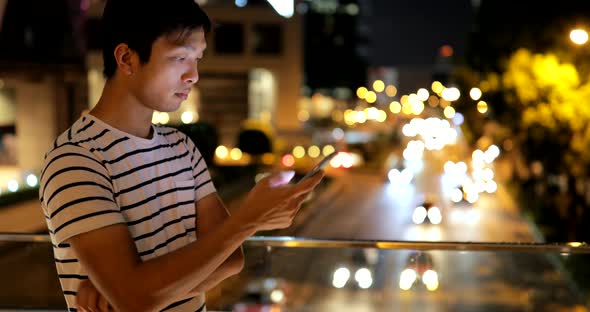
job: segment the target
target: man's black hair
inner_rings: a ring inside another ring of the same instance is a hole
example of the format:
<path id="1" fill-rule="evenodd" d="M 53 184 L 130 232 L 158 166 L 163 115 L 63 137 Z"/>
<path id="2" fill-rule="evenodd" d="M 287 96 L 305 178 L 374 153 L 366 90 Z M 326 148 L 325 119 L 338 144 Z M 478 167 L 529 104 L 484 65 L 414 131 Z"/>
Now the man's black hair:
<path id="1" fill-rule="evenodd" d="M 207 15 L 194 0 L 107 0 L 103 13 L 101 26 L 104 69 L 104 74 L 107 79 L 113 77 L 117 68 L 117 63 L 114 56 L 114 50 L 117 45 L 124 43 L 137 53 L 143 65 L 149 61 L 153 44 L 159 36 L 168 35 L 181 31 L 178 40 L 192 31 L 198 29 L 203 29 L 206 33 L 210 31 L 211 21 Z"/>

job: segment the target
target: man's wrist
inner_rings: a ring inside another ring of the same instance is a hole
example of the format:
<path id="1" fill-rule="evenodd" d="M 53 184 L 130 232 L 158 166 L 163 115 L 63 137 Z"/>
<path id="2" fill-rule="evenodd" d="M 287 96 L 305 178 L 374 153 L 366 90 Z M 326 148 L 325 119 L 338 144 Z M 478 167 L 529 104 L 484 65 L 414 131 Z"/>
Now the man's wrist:
<path id="1" fill-rule="evenodd" d="M 248 237 L 254 235 L 258 230 L 258 223 L 248 221 L 247 218 L 243 218 L 239 212 L 231 215 L 227 220 L 230 225 L 230 228 L 235 229 L 239 232 L 244 233 Z"/>

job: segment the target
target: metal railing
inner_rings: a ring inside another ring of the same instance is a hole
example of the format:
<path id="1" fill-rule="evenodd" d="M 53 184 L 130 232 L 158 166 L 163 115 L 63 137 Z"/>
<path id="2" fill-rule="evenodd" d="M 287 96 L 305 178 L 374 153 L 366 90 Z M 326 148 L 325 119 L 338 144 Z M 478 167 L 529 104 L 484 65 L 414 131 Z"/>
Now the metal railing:
<path id="1" fill-rule="evenodd" d="M 528 242 L 524 243 L 514 242 L 471 242 L 449 241 L 388 241 L 366 240 L 344 240 L 307 238 L 280 236 L 254 236 L 247 239 L 245 243 L 250 246 L 284 247 L 299 248 L 372 248 L 388 250 L 421 250 L 425 251 L 434 250 L 463 251 L 488 251 L 493 252 L 508 251 L 534 253 L 558 253 L 581 254 L 590 254 L 590 245 L 580 242 L 554 243 L 549 244 L 545 243 L 532 243 Z M 16 242 L 47 243 L 51 242 L 49 235 L 42 234 L 12 233 L 0 233 L 0 242 Z"/>
<path id="2" fill-rule="evenodd" d="M 352 298 L 369 306 L 406 307 L 413 305 L 424 307 L 446 306 L 447 311 L 464 311 L 440 298 L 459 297 L 484 311 L 494 311 L 486 307 L 490 300 L 505 304 L 507 308 L 522 308 L 531 306 L 533 310 L 549 305 L 589 312 L 587 303 L 590 298 L 590 283 L 586 278 L 590 271 L 585 269 L 590 248 L 587 244 L 575 242 L 557 244 L 533 243 L 406 241 L 343 240 L 272 236 L 254 236 L 245 241 L 246 264 L 244 270 L 234 278 L 224 282 L 208 295 L 208 308 L 212 311 L 231 311 L 236 304 L 268 303 L 279 295 L 296 294 L 280 303 L 290 311 L 307 310 L 311 311 L 322 310 L 325 305 L 337 304 L 340 311 L 355 311 L 353 306 L 347 306 L 344 298 Z M 1 266 L 0 273 L 0 311 L 61 311 L 65 304 L 53 262 L 53 252 L 49 235 L 41 234 L 0 233 Z M 511 296 L 488 296 L 491 291 L 500 291 L 505 288 Z M 430 272 L 429 278 L 417 275 L 408 283 L 408 273 L 423 274 L 426 269 Z M 341 271 L 349 272 L 343 281 Z M 265 289 L 269 285 L 273 285 L 273 289 Z"/>

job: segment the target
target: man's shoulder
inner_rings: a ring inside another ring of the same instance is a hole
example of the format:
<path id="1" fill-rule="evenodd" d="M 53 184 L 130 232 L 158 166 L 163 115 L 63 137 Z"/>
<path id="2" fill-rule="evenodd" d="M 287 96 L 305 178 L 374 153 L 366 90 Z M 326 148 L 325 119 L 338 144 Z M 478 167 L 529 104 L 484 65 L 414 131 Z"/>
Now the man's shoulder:
<path id="1" fill-rule="evenodd" d="M 52 145 L 48 150 L 45 156 L 46 159 L 52 157 L 52 155 L 56 155 L 75 152 L 90 155 L 92 154 L 93 150 L 96 146 L 96 141 L 105 135 L 108 131 L 95 124 L 94 120 L 83 116 L 73 123 L 70 128 L 69 128 L 56 137 Z"/>

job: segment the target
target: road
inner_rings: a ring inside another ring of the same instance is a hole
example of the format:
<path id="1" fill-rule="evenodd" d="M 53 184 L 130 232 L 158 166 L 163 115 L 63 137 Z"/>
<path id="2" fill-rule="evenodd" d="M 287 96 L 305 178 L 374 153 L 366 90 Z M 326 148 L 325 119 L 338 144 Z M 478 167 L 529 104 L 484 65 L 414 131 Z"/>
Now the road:
<path id="1" fill-rule="evenodd" d="M 287 296 L 281 311 L 540 311 L 587 311 L 576 287 L 558 259 L 567 255 L 512 252 L 480 252 L 436 251 L 418 252 L 410 250 L 338 249 L 246 248 L 248 261 L 246 273 L 230 282 L 234 288 L 246 279 L 260 281 L 264 276 L 284 284 L 283 289 Z M 522 218 L 514 201 L 500 182 L 497 193 L 483 195 L 476 204 L 453 205 L 446 195 L 440 169 L 448 155 L 437 152 L 425 154 L 423 170 L 416 176 L 412 185 L 401 187 L 389 183 L 383 170 L 353 170 L 337 177 L 301 211 L 293 227 L 276 234 L 321 239 L 429 241 L 486 242 L 539 242 L 541 238 L 536 234 L 535 227 Z M 400 274 L 406 269 L 411 258 L 421 254 L 431 259 L 426 267 L 437 272 L 439 285 L 435 291 L 429 291 L 417 280 L 409 291 L 400 289 Z M 443 208 L 443 222 L 439 225 L 414 225 L 411 218 L 413 210 L 426 196 L 438 198 L 437 204 Z M 358 268 L 368 268 L 374 280 L 368 289 L 361 289 L 353 277 Z M 349 269 L 351 276 L 343 288 L 335 288 L 332 283 L 334 272 L 341 267 Z M 226 299 L 233 300 L 230 292 L 225 292 Z"/>

